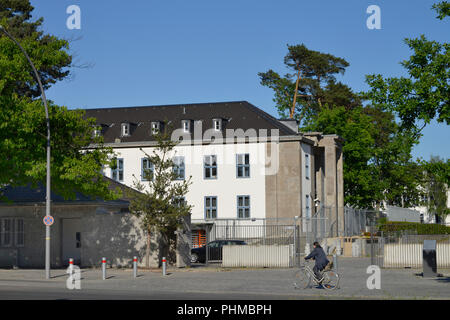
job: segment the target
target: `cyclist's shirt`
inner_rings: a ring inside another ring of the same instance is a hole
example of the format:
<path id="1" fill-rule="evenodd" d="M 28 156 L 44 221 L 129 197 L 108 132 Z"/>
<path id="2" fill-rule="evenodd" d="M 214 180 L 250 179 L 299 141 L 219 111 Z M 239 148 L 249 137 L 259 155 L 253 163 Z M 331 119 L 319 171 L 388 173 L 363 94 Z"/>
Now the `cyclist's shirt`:
<path id="1" fill-rule="evenodd" d="M 304 259 L 314 259 L 315 261 L 315 266 L 321 270 L 327 266 L 329 262 L 324 251 L 321 247 L 317 247 Z"/>

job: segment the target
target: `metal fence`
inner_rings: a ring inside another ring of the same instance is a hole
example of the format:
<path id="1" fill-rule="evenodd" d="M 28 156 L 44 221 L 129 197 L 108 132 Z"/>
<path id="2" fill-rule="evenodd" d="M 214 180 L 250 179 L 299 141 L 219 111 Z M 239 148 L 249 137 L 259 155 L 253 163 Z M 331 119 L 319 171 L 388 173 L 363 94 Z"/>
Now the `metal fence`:
<path id="1" fill-rule="evenodd" d="M 330 236 L 333 225 L 330 221 L 326 210 L 320 210 L 313 217 L 307 218 L 300 217 L 288 218 L 242 219 L 191 220 L 197 226 L 202 225 L 206 231 L 206 242 L 208 243 L 229 240 L 240 240 L 246 243 L 245 248 L 241 246 L 233 246 L 231 242 L 219 250 L 207 246 L 206 255 L 206 263 L 217 263 L 226 266 L 271 266 L 290 267 L 297 265 L 299 256 L 309 252 L 314 241 L 321 241 Z M 249 256 L 253 257 L 250 262 Z"/>
<path id="2" fill-rule="evenodd" d="M 423 261 L 422 252 L 424 240 L 436 240 L 437 244 L 436 253 L 437 251 L 437 261 L 438 267 L 446 268 L 450 268 L 450 234 L 418 234 L 416 230 L 403 230 L 387 232 L 378 230 L 374 225 L 371 240 L 371 264 L 384 268 L 421 268 Z M 440 227 L 438 225 L 428 225 L 431 229 Z M 434 233 L 432 229 L 430 233 Z"/>
<path id="3" fill-rule="evenodd" d="M 375 225 L 376 220 L 384 216 L 382 212 L 378 211 L 363 209 L 359 209 L 351 207 L 346 206 L 344 209 L 344 232 L 343 236 L 347 237 L 361 235 L 366 232 L 370 232 L 371 227 Z"/>

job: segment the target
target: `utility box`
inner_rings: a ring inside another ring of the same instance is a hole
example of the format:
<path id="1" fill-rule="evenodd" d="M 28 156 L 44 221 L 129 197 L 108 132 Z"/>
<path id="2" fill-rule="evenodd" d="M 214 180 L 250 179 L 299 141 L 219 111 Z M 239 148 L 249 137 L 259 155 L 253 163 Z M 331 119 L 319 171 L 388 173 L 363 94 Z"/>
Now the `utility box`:
<path id="1" fill-rule="evenodd" d="M 436 240 L 424 240 L 423 249 L 423 277 L 436 277 L 437 275 L 437 268 L 436 247 Z"/>

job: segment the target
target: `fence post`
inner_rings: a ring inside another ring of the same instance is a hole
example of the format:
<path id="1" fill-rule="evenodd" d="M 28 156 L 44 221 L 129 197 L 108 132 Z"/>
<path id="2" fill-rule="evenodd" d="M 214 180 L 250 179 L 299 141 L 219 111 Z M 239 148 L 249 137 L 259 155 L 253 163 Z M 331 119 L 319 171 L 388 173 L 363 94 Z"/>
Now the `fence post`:
<path id="1" fill-rule="evenodd" d="M 374 229 L 373 223 L 372 221 L 371 228 L 371 233 L 370 231 L 371 237 L 371 265 L 374 265 L 375 264 L 374 249 L 374 239 L 373 235 Z"/>
<path id="2" fill-rule="evenodd" d="M 138 257 L 134 256 L 133 261 L 133 277 L 136 278 L 137 276 L 137 258 Z"/>
<path id="3" fill-rule="evenodd" d="M 206 249 L 205 256 L 205 266 L 208 266 L 209 262 L 209 249 L 208 244 L 210 240 L 210 234 L 211 226 L 207 225 L 206 226 L 206 238 L 205 251 Z M 228 224 L 228 221 L 227 222 Z"/>
<path id="4" fill-rule="evenodd" d="M 298 216 L 295 216 L 294 219 L 294 229 L 293 227 L 294 235 L 294 266 L 297 267 L 298 265 L 297 261 L 298 261 L 297 244 L 297 235 L 296 237 L 297 229 L 297 222 Z"/>
<path id="5" fill-rule="evenodd" d="M 102 259 L 102 279 L 105 280 L 106 280 L 106 259 L 104 256 Z"/>

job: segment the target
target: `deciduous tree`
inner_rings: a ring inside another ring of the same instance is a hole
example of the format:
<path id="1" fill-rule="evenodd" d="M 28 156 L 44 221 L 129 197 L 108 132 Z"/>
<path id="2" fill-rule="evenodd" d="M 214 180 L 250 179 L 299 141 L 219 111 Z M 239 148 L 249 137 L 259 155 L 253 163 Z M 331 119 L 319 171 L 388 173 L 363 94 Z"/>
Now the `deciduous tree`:
<path id="1" fill-rule="evenodd" d="M 40 92 L 31 67 L 18 46 L 0 31 L 0 185 L 8 185 L 17 186 L 31 183 L 35 185 L 39 182 L 46 184 L 46 120 L 44 107 L 40 99 Z M 109 163 L 112 155 L 112 150 L 103 146 L 101 137 L 94 137 L 95 119 L 85 119 L 82 110 L 69 110 L 65 107 L 61 107 L 49 101 L 49 113 L 51 133 L 51 189 L 68 198 L 73 198 L 76 190 L 89 195 L 112 199 L 118 196 L 118 193 L 109 189 L 107 180 L 102 179 L 102 166 Z M 72 58 L 69 51 L 69 42 L 45 33 L 40 30 L 44 18 L 31 21 L 31 13 L 33 9 L 28 0 L 6 0 L 0 2 L 0 24 L 11 33 L 26 51 L 38 71 L 45 89 L 67 77 L 70 71 Z M 95 144 L 97 148 L 89 148 L 90 144 Z"/>
<path id="2" fill-rule="evenodd" d="M 181 219 L 190 214 L 192 206 L 188 205 L 184 198 L 188 191 L 192 179 L 177 180 L 178 175 L 176 171 L 177 168 L 172 159 L 177 142 L 171 140 L 167 129 L 163 132 L 155 135 L 157 146 L 153 149 L 152 154 L 148 154 L 141 149 L 146 159 L 151 165 L 151 169 L 145 168 L 143 174 L 144 182 L 136 176 L 133 183 L 135 189 L 141 192 L 138 194 L 134 193 L 130 193 L 130 212 L 140 218 L 142 227 L 145 231 L 147 235 L 147 242 L 145 258 L 145 265 L 149 268 L 149 261 L 151 246 L 151 237 L 152 233 L 163 236 L 164 243 L 169 244 L 174 240 L 174 233 L 181 224 Z"/>

